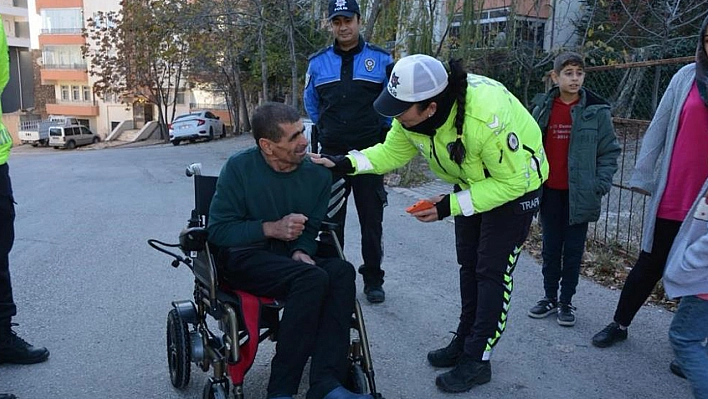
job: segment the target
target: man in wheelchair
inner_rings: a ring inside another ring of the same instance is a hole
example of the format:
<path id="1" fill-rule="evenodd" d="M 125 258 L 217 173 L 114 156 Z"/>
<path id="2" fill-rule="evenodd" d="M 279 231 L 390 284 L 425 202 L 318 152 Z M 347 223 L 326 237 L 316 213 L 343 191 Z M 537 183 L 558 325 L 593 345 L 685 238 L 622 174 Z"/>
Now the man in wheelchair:
<path id="1" fill-rule="evenodd" d="M 281 103 L 266 103 L 254 111 L 251 124 L 257 146 L 231 156 L 221 170 L 209 213 L 208 231 L 210 244 L 215 248 L 220 274 L 233 288 L 246 291 L 256 295 L 284 300 L 285 304 L 277 335 L 276 353 L 272 361 L 267 398 L 292 398 L 297 392 L 305 364 L 311 355 L 310 385 L 307 399 L 372 399 L 371 395 L 354 394 L 341 386 L 347 375 L 351 319 L 355 300 L 355 271 L 351 264 L 340 258 L 321 258 L 316 256 L 318 243 L 316 238 L 327 208 L 331 185 L 330 171 L 306 159 L 307 140 L 299 113 L 293 108 Z"/>

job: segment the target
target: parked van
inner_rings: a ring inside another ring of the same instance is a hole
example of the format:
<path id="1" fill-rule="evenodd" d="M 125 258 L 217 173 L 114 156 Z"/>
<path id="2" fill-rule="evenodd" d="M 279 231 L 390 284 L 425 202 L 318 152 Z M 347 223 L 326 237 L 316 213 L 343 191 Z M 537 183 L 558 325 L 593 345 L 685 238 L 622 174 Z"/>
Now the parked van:
<path id="1" fill-rule="evenodd" d="M 99 142 L 100 138 L 88 129 L 87 127 L 79 125 L 72 125 L 68 126 L 54 126 L 49 128 L 49 146 L 57 148 L 62 148 L 73 149 L 78 146 L 91 144 Z"/>

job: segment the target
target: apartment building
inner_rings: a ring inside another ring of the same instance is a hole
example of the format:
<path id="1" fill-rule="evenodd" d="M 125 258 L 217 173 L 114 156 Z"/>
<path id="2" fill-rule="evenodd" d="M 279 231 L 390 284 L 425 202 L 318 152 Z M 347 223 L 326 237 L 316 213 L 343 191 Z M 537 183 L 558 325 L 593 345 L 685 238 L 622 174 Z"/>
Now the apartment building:
<path id="1" fill-rule="evenodd" d="M 478 22 L 482 36 L 478 43 L 482 48 L 505 46 L 510 41 L 534 46 L 548 52 L 564 48 L 571 48 L 575 46 L 577 38 L 575 32 L 576 22 L 582 18 L 584 11 L 580 0 L 486 0 L 475 3 L 479 17 Z M 459 29 L 463 17 L 461 11 L 466 0 L 441 0 L 440 11 L 437 15 L 434 32 L 436 41 L 440 41 L 447 28 L 448 19 L 451 11 L 455 10 L 448 34 L 453 37 L 459 34 Z M 512 31 L 517 36 L 513 38 L 506 36 Z"/>
<path id="2" fill-rule="evenodd" d="M 126 104 L 123 99 L 112 96 L 100 98 L 94 94 L 92 88 L 96 78 L 89 75 L 90 61 L 83 58 L 81 48 L 87 43 L 82 34 L 89 18 L 95 19 L 100 11 L 120 11 L 120 0 L 35 0 L 37 11 L 41 18 L 41 31 L 39 37 L 39 43 L 42 54 L 40 73 L 41 84 L 54 86 L 55 98 L 50 100 L 46 106 L 46 114 L 75 116 L 95 132 L 105 138 L 117 127 L 126 121 L 132 124 L 133 129 L 141 129 L 145 124 L 158 119 L 158 110 L 154 105 L 138 100 Z M 225 108 L 218 100 L 214 100 L 208 93 L 195 93 L 185 88 L 176 93 L 176 115 L 199 109 Z M 229 113 L 215 111 L 223 118 Z M 185 82 L 180 82 L 180 86 L 187 86 Z"/>
<path id="3" fill-rule="evenodd" d="M 17 139 L 17 122 L 23 110 L 34 108 L 32 59 L 30 49 L 30 40 L 29 17 L 27 0 L 0 0 L 0 15 L 2 19 L 8 43 L 10 59 L 10 79 L 1 97 L 4 122 L 13 137 Z"/>

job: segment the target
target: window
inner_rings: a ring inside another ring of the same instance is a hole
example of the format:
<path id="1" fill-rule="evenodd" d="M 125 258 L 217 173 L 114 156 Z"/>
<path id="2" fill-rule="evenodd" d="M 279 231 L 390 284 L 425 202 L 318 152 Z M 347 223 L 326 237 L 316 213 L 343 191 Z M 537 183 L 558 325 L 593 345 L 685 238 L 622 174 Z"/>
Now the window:
<path id="1" fill-rule="evenodd" d="M 63 8 L 59 9 L 41 9 L 42 33 L 53 34 L 80 34 L 84 28 L 83 17 L 81 8 Z"/>
<path id="2" fill-rule="evenodd" d="M 216 119 L 216 116 L 210 112 L 207 111 L 205 114 L 205 117 L 211 119 Z"/>
<path id="3" fill-rule="evenodd" d="M 115 22 L 109 19 L 108 12 L 99 11 L 101 12 L 94 12 L 92 17 L 95 22 L 96 28 L 112 28 L 116 26 Z"/>
<path id="4" fill-rule="evenodd" d="M 176 94 L 176 103 L 180 105 L 186 104 L 185 103 L 185 91 L 183 90 L 178 90 Z"/>
<path id="5" fill-rule="evenodd" d="M 43 47 L 42 56 L 42 60 L 45 68 L 50 69 L 86 69 L 86 63 L 83 57 L 80 46 L 68 45 L 47 45 Z"/>
<path id="6" fill-rule="evenodd" d="M 72 86 L 72 101 L 80 101 L 80 87 L 78 86 Z"/>
<path id="7" fill-rule="evenodd" d="M 64 128 L 64 136 L 70 136 L 74 135 L 74 133 L 73 128 L 67 127 L 68 128 Z"/>
<path id="8" fill-rule="evenodd" d="M 69 87 L 66 85 L 62 85 L 61 88 L 61 100 L 65 101 L 69 101 Z"/>
<path id="9" fill-rule="evenodd" d="M 77 119 L 77 124 L 87 127 L 91 125 L 89 125 L 89 120 L 87 119 Z"/>
<path id="10" fill-rule="evenodd" d="M 90 102 L 91 100 L 91 92 L 89 87 L 87 86 L 82 86 L 83 94 L 83 101 L 86 102 Z"/>
<path id="11" fill-rule="evenodd" d="M 83 135 L 91 135 L 92 133 L 89 129 L 83 126 L 80 128 L 82 136 Z"/>

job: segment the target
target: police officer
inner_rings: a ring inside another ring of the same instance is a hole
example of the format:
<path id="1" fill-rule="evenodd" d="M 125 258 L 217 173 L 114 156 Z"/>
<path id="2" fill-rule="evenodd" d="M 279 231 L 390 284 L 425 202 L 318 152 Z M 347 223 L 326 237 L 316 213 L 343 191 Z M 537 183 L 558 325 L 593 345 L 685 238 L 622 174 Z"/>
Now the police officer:
<path id="1" fill-rule="evenodd" d="M 352 150 L 359 150 L 382 142 L 390 125 L 390 119 L 380 115 L 373 109 L 373 102 L 385 86 L 387 79 L 386 70 L 392 66 L 393 60 L 388 52 L 365 41 L 360 35 L 361 20 L 359 6 L 355 0 L 330 0 L 328 9 L 330 25 L 334 36 L 334 44 L 321 50 L 310 57 L 305 86 L 304 99 L 305 108 L 317 129 L 317 137 L 322 153 L 343 155 Z M 363 264 L 359 269 L 364 279 L 364 293 L 371 304 L 385 301 L 385 293 L 383 289 L 384 275 L 381 265 L 383 253 L 382 230 L 383 208 L 386 204 L 387 193 L 384 189 L 382 176 L 375 175 L 349 176 L 334 172 L 327 219 L 338 224 L 337 233 L 340 242 L 344 245 L 344 229 L 348 195 L 353 191 L 361 229 L 361 241 Z M 324 236 L 320 239 L 326 242 L 329 238 Z"/>
<path id="2" fill-rule="evenodd" d="M 9 267 L 9 254 L 14 242 L 14 222 L 15 214 L 11 183 L 9 173 L 9 167 L 7 163 L 12 145 L 12 139 L 7 129 L 0 119 L 0 364 L 6 363 L 29 364 L 45 361 L 49 355 L 49 351 L 45 348 L 32 346 L 19 337 L 12 329 L 11 319 L 16 313 L 16 307 L 13 300 L 12 290 Z M 5 87 L 9 80 L 9 56 L 6 36 L 2 21 L 0 19 L 0 94 Z M 16 396 L 9 394 L 0 394 L 0 399 L 12 399 Z M 0 106 L 0 115 L 2 115 L 2 110 Z"/>
<path id="3" fill-rule="evenodd" d="M 436 206 L 412 213 L 419 221 L 430 222 L 455 216 L 455 240 L 460 273 L 461 310 L 456 336 L 448 346 L 428 353 L 428 362 L 435 367 L 452 367 L 436 378 L 436 385 L 445 392 L 463 392 L 491 380 L 490 355 L 505 329 L 513 282 L 512 276 L 533 217 L 539 207 L 539 189 L 548 175 L 548 163 L 545 158 L 540 129 L 523 105 L 500 83 L 486 77 L 467 73 L 459 62 L 453 61 L 445 64 L 427 55 L 416 54 L 400 59 L 394 67 L 387 87 L 373 104 L 378 112 L 395 119 L 384 143 L 361 151 L 353 151 L 347 156 L 312 155 L 313 161 L 345 173 L 367 173 L 382 174 L 404 165 L 419 154 L 427 159 L 431 170 L 443 180 L 455 185 L 453 193 L 429 199 Z"/>

